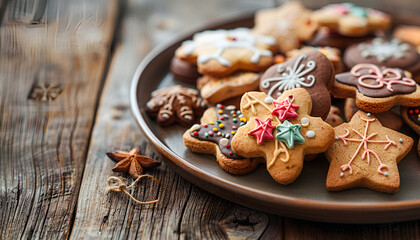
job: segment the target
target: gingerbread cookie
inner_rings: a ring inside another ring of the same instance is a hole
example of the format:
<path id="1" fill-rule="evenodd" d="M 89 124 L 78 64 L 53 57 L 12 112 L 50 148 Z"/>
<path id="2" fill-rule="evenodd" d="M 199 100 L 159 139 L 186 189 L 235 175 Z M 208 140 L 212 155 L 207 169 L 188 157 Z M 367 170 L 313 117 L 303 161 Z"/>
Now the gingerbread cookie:
<path id="1" fill-rule="evenodd" d="M 418 106 L 416 107 L 401 107 L 400 109 L 402 118 L 419 136 L 420 134 L 420 107 Z"/>
<path id="2" fill-rule="evenodd" d="M 197 67 L 196 65 L 180 59 L 176 57 L 173 57 L 170 64 L 170 69 L 175 78 L 183 82 L 194 84 L 195 84 L 200 75 L 198 72 Z"/>
<path id="3" fill-rule="evenodd" d="M 351 68 L 359 63 L 370 63 L 379 66 L 383 66 L 391 68 L 400 68 L 411 72 L 415 79 L 420 71 L 420 55 L 410 44 L 402 42 L 398 39 L 386 40 L 382 38 L 376 38 L 371 41 L 353 45 L 347 49 L 344 55 L 344 61 L 348 68 Z"/>
<path id="4" fill-rule="evenodd" d="M 320 51 L 320 52 L 326 56 L 333 66 L 336 74 L 340 73 L 344 71 L 344 66 L 341 59 L 341 52 L 338 48 L 328 47 L 329 46 L 323 47 L 314 47 L 306 46 L 304 47 L 299 49 L 295 49 L 287 52 L 286 54 L 287 58 L 291 58 L 301 54 L 307 52 L 314 50 Z"/>
<path id="5" fill-rule="evenodd" d="M 335 127 L 343 123 L 343 121 L 341 117 L 340 116 L 340 109 L 335 106 L 331 106 L 329 113 L 326 119 L 325 118 L 325 122 L 329 124 L 333 127 Z"/>
<path id="6" fill-rule="evenodd" d="M 269 103 L 280 96 L 283 91 L 301 87 L 306 89 L 312 97 L 312 111 L 311 116 L 320 117 L 325 118 L 328 114 L 331 103 L 331 99 L 329 91 L 332 88 L 334 80 L 334 69 L 327 57 L 325 57 L 320 51 L 310 51 L 287 60 L 286 62 L 272 66 L 265 72 L 261 78 L 260 85 L 260 90 L 267 93 L 268 97 L 265 102 Z"/>
<path id="7" fill-rule="evenodd" d="M 276 40 L 277 50 L 284 53 L 300 46 L 302 41 L 306 41 L 310 39 L 317 28 L 317 23 L 311 20 L 312 11 L 305 8 L 303 4 L 297 1 L 289 1 L 277 8 L 265 9 L 257 11 L 255 18 L 255 23 L 254 32 L 259 34 L 273 36 Z"/>
<path id="8" fill-rule="evenodd" d="M 272 51 L 275 43 L 275 39 L 269 36 L 265 36 L 251 33 L 249 29 L 245 28 L 239 28 L 230 30 L 210 30 L 198 33 L 193 36 L 193 40 L 186 41 L 175 52 L 176 57 L 189 62 L 193 64 L 197 64 L 199 72 L 205 75 L 216 76 L 226 76 L 238 70 L 260 72 L 268 68 L 273 63 L 273 56 Z"/>
<path id="9" fill-rule="evenodd" d="M 245 92 L 250 91 L 257 90 L 259 84 L 260 74 L 251 72 L 238 72 L 226 77 L 212 77 L 205 75 L 199 79 L 197 85 L 200 91 L 201 96 L 208 105 L 212 105 L 237 96 L 242 96 Z"/>
<path id="10" fill-rule="evenodd" d="M 359 187 L 364 187 L 383 192 L 390 193 L 394 193 L 399 190 L 400 182 L 399 173 L 397 165 L 410 150 L 413 145 L 413 139 L 400 133 L 382 126 L 375 116 L 359 111 L 353 117 L 349 123 L 345 123 L 335 128 L 335 141 L 325 154 L 330 163 L 330 165 L 327 177 L 326 186 L 329 191 L 339 191 Z"/>
<path id="11" fill-rule="evenodd" d="M 313 46 L 327 46 L 337 48 L 342 51 L 343 51 L 348 47 L 354 44 L 359 43 L 361 43 L 370 40 L 375 37 L 373 34 L 369 34 L 365 36 L 356 37 L 352 36 L 344 36 L 337 33 L 333 31 L 326 27 L 320 27 L 311 39 L 307 43 L 308 45 Z"/>
<path id="12" fill-rule="evenodd" d="M 309 116 L 312 106 L 311 97 L 305 89 L 301 88 L 297 88 L 291 90 L 285 91 L 281 97 L 271 103 L 264 102 L 268 95 L 261 92 L 249 92 L 243 95 L 241 102 L 241 110 L 244 116 L 248 121 L 245 125 L 239 128 L 232 141 L 232 149 L 240 155 L 255 158 L 265 158 L 267 169 L 273 179 L 282 184 L 290 184 L 300 175 L 303 165 L 305 155 L 316 154 L 326 151 L 330 145 L 334 140 L 334 131 L 332 127 L 320 119 Z"/>
<path id="13" fill-rule="evenodd" d="M 377 113 L 387 111 L 392 107 L 397 105 L 408 106 L 415 106 L 420 105 L 420 89 L 414 80 L 407 77 L 403 70 L 396 68 L 391 68 L 379 67 L 373 64 L 369 64 L 358 64 L 352 68 L 350 72 L 337 74 L 333 92 L 334 96 L 338 98 L 356 98 L 356 104 L 358 108 L 367 112 Z"/>
<path id="14" fill-rule="evenodd" d="M 244 158 L 238 155 L 231 147 L 231 142 L 233 137 L 241 126 L 245 124 L 246 120 L 235 106 L 225 106 L 218 104 L 216 108 L 209 108 L 204 114 L 201 120 L 201 124 L 195 124 L 183 134 L 184 145 L 192 151 L 197 153 L 212 154 L 215 156 L 220 166 L 226 171 L 233 174 L 245 174 L 250 172 L 255 169 L 260 161 L 259 159 Z"/>
<path id="15" fill-rule="evenodd" d="M 403 26 L 398 26 L 394 31 L 393 37 L 401 40 L 402 41 L 409 43 L 415 46 L 416 47 L 418 52 L 420 52 L 420 26 L 408 25 L 401 25 Z"/>
<path id="16" fill-rule="evenodd" d="M 389 29 L 391 22 L 391 18 L 387 14 L 370 8 L 365 8 L 357 6 L 351 3 L 342 3 L 338 4 L 330 4 L 314 12 L 313 17 L 318 23 L 321 26 L 325 26 L 345 36 L 364 36 L 375 31 Z"/>
<path id="17" fill-rule="evenodd" d="M 403 124 L 403 122 L 400 116 L 396 113 L 392 111 L 385 111 L 387 112 L 376 113 L 375 115 L 384 127 L 389 128 L 393 130 L 398 131 L 400 130 Z M 347 98 L 344 105 L 344 113 L 346 120 L 346 121 L 350 121 L 354 114 L 360 110 L 357 106 L 356 103 L 355 99 L 349 98 Z"/>
<path id="18" fill-rule="evenodd" d="M 168 126 L 175 122 L 177 122 L 183 125 L 189 126 L 196 122 L 197 118 L 201 116 L 206 108 L 204 101 L 200 98 L 197 90 L 182 87 L 178 85 L 171 87 L 157 90 L 152 92 L 151 99 L 147 102 L 145 110 L 151 117 L 156 118 L 158 124 L 162 126 Z"/>

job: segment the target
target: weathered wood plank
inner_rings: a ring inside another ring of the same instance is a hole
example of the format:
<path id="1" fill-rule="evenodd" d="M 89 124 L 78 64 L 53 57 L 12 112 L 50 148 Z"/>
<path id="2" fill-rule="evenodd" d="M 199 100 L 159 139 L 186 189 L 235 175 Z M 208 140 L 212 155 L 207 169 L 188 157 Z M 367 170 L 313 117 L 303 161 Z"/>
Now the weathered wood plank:
<path id="1" fill-rule="evenodd" d="M 343 224 L 320 223 L 291 219 L 285 219 L 284 223 L 285 235 L 285 239 L 350 239 L 348 240 L 357 239 L 379 239 L 383 240 L 406 239 L 420 239 L 420 221 L 414 221 L 398 223 L 382 224 L 365 224 L 367 225 Z"/>
<path id="2" fill-rule="evenodd" d="M 153 45 L 164 40 L 183 26 L 191 23 L 191 19 L 205 19 L 211 13 L 203 13 L 204 16 L 198 17 L 196 12 L 189 15 L 187 10 L 176 9 L 175 5 L 181 4 L 167 1 L 161 6 L 169 13 L 154 11 L 156 2 L 128 1 L 121 30 L 121 43 L 117 44 L 98 111 L 98 115 L 93 132 L 78 204 L 75 221 L 71 239 L 88 238 L 171 239 L 175 238 L 196 239 L 208 238 L 253 239 L 263 236 L 271 237 L 281 235 L 281 218 L 245 208 L 227 201 L 201 190 L 180 177 L 164 164 L 158 168 L 148 172 L 161 181 L 158 188 L 150 181 L 141 182 L 131 193 L 136 197 L 143 200 L 149 200 L 159 197 L 160 203 L 152 205 L 141 206 L 134 203 L 125 195 L 106 192 L 106 181 L 109 176 L 129 177 L 125 174 L 113 173 L 111 170 L 115 163 L 108 159 L 104 153 L 118 149 L 127 150 L 139 145 L 144 154 L 161 161 L 162 159 L 145 139 L 142 135 L 130 114 L 128 94 L 131 78 L 139 62 Z M 178 22 L 172 22 L 174 13 L 178 13 Z M 189 6 L 193 1 L 188 0 L 183 6 Z M 225 9 L 226 13 L 233 9 Z M 127 181 L 133 181 L 130 177 Z"/>
<path id="3" fill-rule="evenodd" d="M 67 238 L 73 222 L 75 208 L 83 172 L 86 153 L 103 74 L 107 61 L 114 30 L 118 8 L 116 1 L 76 1 L 50 1 L 44 6 L 34 5 L 46 3 L 46 1 L 32 1 L 14 0 L 9 2 L 0 30 L 0 238 L 8 239 L 27 238 Z"/>

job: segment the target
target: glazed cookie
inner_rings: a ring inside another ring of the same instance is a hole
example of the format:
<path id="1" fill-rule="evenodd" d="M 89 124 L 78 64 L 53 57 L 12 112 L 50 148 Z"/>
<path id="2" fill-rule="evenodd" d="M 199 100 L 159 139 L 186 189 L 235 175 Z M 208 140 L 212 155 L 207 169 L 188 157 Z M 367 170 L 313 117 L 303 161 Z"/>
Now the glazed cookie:
<path id="1" fill-rule="evenodd" d="M 306 41 L 310 39 L 317 28 L 317 23 L 311 20 L 312 11 L 305 8 L 303 4 L 297 1 L 289 1 L 277 8 L 265 9 L 257 11 L 255 18 L 255 23 L 254 32 L 259 34 L 273 36 L 276 40 L 277 50 L 284 53 L 300 46 L 302 41 Z"/>
<path id="2" fill-rule="evenodd" d="M 337 74 L 333 92 L 334 96 L 338 98 L 356 98 L 356 104 L 358 108 L 367 112 L 371 112 L 375 113 L 384 112 L 390 109 L 394 106 L 400 105 L 405 106 L 416 106 L 420 105 L 420 88 L 413 79 L 408 78 L 403 70 L 396 68 L 391 68 L 379 67 L 373 64 L 357 64 L 349 72 Z"/>
<path id="3" fill-rule="evenodd" d="M 320 51 L 310 51 L 287 60 L 286 62 L 272 66 L 265 72 L 261 78 L 260 85 L 260 90 L 267 93 L 268 97 L 265 101 L 269 103 L 280 96 L 283 91 L 301 87 L 306 89 L 312 97 L 312 111 L 311 116 L 326 118 L 330 109 L 331 101 L 329 90 L 331 90 L 334 82 L 334 69 L 327 57 L 325 57 Z"/>
<path id="4" fill-rule="evenodd" d="M 401 107 L 400 109 L 402 118 L 419 136 L 420 134 L 420 107 Z"/>
<path id="5" fill-rule="evenodd" d="M 395 29 L 394 34 L 393 33 L 394 38 L 400 39 L 400 40 L 411 44 L 415 46 L 416 46 L 418 52 L 420 52 L 420 26 L 416 26 L 402 25 L 403 26 L 399 26 Z"/>
<path id="6" fill-rule="evenodd" d="M 341 52 L 338 48 L 328 47 L 314 47 L 306 46 L 304 47 L 299 49 L 295 49 L 287 52 L 286 54 L 287 58 L 291 58 L 296 56 L 310 51 L 315 50 L 319 51 L 326 56 L 333 66 L 336 74 L 340 73 L 344 71 L 344 66 L 341 59 Z"/>
<path id="7" fill-rule="evenodd" d="M 387 112 L 376 113 L 375 115 L 384 127 L 389 128 L 393 130 L 398 131 L 400 130 L 403 124 L 403 122 L 400 116 L 396 113 L 392 111 L 385 111 Z M 360 110 L 357 106 L 356 103 L 355 99 L 349 98 L 347 98 L 344 105 L 344 113 L 346 120 L 346 121 L 350 121 L 354 114 Z"/>
<path id="8" fill-rule="evenodd" d="M 326 184 L 327 190 L 332 191 L 339 191 L 359 187 L 364 187 L 383 192 L 390 193 L 394 193 L 399 190 L 400 182 L 399 173 L 397 165 L 410 150 L 413 145 L 413 139 L 396 131 L 383 127 L 376 117 L 371 114 L 358 111 L 349 123 L 345 123 L 335 128 L 335 141 L 325 154 L 330 163 Z"/>
<path id="9" fill-rule="evenodd" d="M 261 92 L 249 92 L 243 95 L 241 102 L 241 110 L 244 116 L 248 121 L 243 127 L 239 128 L 232 141 L 232 147 L 234 151 L 240 155 L 252 158 L 264 158 L 266 163 L 267 169 L 274 180 L 282 184 L 290 184 L 300 175 L 303 165 L 305 155 L 316 154 L 326 151 L 334 140 L 334 131 L 332 127 L 320 119 L 309 116 L 312 106 L 311 97 L 305 89 L 301 88 L 297 88 L 291 90 L 285 91 L 281 97 L 271 103 L 265 103 L 267 95 Z"/>
<path id="10" fill-rule="evenodd" d="M 325 118 L 325 122 L 329 124 L 333 127 L 335 127 L 343 123 L 343 121 L 341 117 L 340 116 L 340 109 L 335 106 L 331 106 L 329 113 L 326 119 Z"/>
<path id="11" fill-rule="evenodd" d="M 199 79 L 197 85 L 200 91 L 201 96 L 208 105 L 213 105 L 221 102 L 230 98 L 243 95 L 245 92 L 250 91 L 257 90 L 259 84 L 260 74 L 251 72 L 238 72 L 234 74 L 226 77 L 212 77 L 205 75 Z"/>
<path id="12" fill-rule="evenodd" d="M 314 12 L 313 17 L 315 21 L 317 21 L 320 26 L 325 26 L 345 36 L 364 36 L 375 31 L 382 30 L 386 30 L 390 28 L 391 18 L 387 14 L 373 9 L 360 7 L 350 3 L 341 3 L 339 4 L 330 4 Z"/>
<path id="13" fill-rule="evenodd" d="M 364 36 L 357 37 L 345 36 L 339 34 L 333 31 L 326 27 L 320 27 L 314 35 L 307 43 L 308 45 L 313 46 L 327 46 L 337 48 L 343 51 L 348 47 L 354 44 L 363 42 L 368 41 L 375 37 L 373 34 L 371 34 Z"/>
<path id="14" fill-rule="evenodd" d="M 175 122 L 177 122 L 183 125 L 190 126 L 197 121 L 197 118 L 201 116 L 206 108 L 204 101 L 200 98 L 197 90 L 182 87 L 178 85 L 173 87 L 157 90 L 152 92 L 151 99 L 147 102 L 145 110 L 151 117 L 156 118 L 158 124 L 162 126 L 168 126 Z"/>
<path id="15" fill-rule="evenodd" d="M 227 172 L 234 174 L 245 174 L 254 170 L 260 161 L 259 159 L 243 158 L 233 151 L 231 147 L 231 142 L 233 137 L 240 127 L 246 123 L 246 119 L 242 115 L 240 111 L 234 106 L 224 106 L 220 104 L 215 108 L 211 108 L 206 111 L 201 119 L 201 124 L 195 124 L 183 134 L 184 145 L 192 151 L 198 153 L 211 154 L 215 156 L 220 166 Z"/>
<path id="16" fill-rule="evenodd" d="M 420 71 L 420 55 L 410 44 L 402 42 L 398 39 L 386 40 L 382 38 L 376 38 L 371 41 L 353 45 L 347 49 L 344 55 L 344 61 L 347 67 L 351 68 L 359 63 L 368 63 L 391 68 L 400 68 L 411 72 L 415 79 Z"/>
<path id="17" fill-rule="evenodd" d="M 197 70 L 197 66 L 196 65 L 180 59 L 176 57 L 173 57 L 171 61 L 170 68 L 171 71 L 175 78 L 183 82 L 194 84 L 195 84 L 200 75 Z"/>
<path id="18" fill-rule="evenodd" d="M 238 28 L 230 30 L 210 30 L 195 34 L 192 40 L 183 42 L 182 46 L 177 49 L 175 53 L 176 57 L 189 62 L 193 64 L 197 64 L 199 72 L 205 75 L 216 76 L 226 76 L 238 70 L 260 72 L 268 68 L 273 63 L 273 56 L 272 51 L 274 48 L 275 40 L 273 37 L 260 35 L 251 33 L 249 29 L 245 28 Z"/>

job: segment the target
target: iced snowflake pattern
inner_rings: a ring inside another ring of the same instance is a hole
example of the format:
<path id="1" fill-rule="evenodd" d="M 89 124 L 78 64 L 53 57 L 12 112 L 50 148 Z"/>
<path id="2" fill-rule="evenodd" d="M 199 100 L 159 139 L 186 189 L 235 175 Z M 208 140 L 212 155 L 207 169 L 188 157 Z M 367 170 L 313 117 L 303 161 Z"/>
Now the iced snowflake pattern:
<path id="1" fill-rule="evenodd" d="M 387 61 L 390 57 L 403 58 L 405 57 L 405 51 L 407 51 L 411 48 L 409 44 L 404 43 L 397 39 L 393 39 L 389 41 L 385 41 L 384 39 L 380 38 L 374 38 L 371 43 L 362 43 L 358 45 L 358 49 L 359 49 L 362 57 L 366 58 L 371 57 L 375 57 L 379 62 L 383 62 Z"/>

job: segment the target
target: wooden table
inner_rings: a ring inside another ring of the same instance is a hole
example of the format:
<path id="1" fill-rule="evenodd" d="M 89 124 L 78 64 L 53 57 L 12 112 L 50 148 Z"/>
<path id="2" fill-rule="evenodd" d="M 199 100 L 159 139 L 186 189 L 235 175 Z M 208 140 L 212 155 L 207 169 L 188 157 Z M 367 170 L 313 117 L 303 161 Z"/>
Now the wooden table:
<path id="1" fill-rule="evenodd" d="M 115 164 L 106 157 L 105 153 L 116 149 L 125 150 L 138 146 L 144 154 L 160 161 L 163 157 L 153 149 L 139 130 L 130 112 L 128 95 L 131 78 L 139 62 L 155 45 L 171 37 L 173 33 L 219 16 L 242 11 L 272 6 L 273 1 L 231 1 L 217 0 L 210 4 L 203 0 L 132 0 L 52 1 L 0 0 L 0 226 L 0 239 L 36 238 L 63 239 L 113 238 L 118 239 L 161 239 L 165 238 L 200 239 L 214 238 L 233 239 L 300 239 L 304 238 L 335 239 L 397 239 L 420 239 L 420 221 L 375 225 L 353 225 L 318 223 L 272 215 L 240 206 L 211 194 L 180 177 L 164 164 L 148 173 L 159 179 L 160 186 L 146 180 L 130 191 L 134 197 L 142 200 L 161 199 L 157 205 L 139 205 L 132 202 L 125 194 L 108 192 L 106 182 L 109 176 L 130 177 L 110 171 Z"/>

